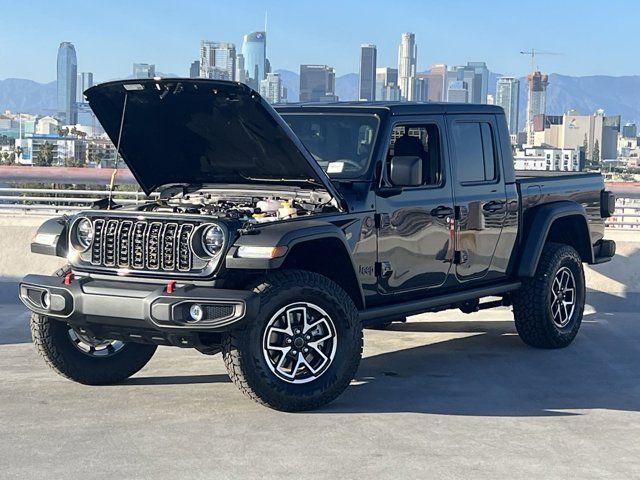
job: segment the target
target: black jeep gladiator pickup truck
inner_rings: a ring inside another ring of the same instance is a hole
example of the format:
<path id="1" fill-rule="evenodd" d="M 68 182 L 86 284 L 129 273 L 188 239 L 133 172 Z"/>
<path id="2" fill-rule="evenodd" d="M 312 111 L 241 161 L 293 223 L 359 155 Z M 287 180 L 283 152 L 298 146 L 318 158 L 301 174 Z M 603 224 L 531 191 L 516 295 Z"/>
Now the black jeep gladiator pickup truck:
<path id="1" fill-rule="evenodd" d="M 84 384 L 110 384 L 132 376 L 150 360 L 158 345 L 194 348 L 206 354 L 222 353 L 230 378 L 250 398 L 281 411 L 314 409 L 335 399 L 349 384 L 358 369 L 363 343 L 362 326 L 384 325 L 418 313 L 453 308 L 469 311 L 512 304 L 517 331 L 526 344 L 547 349 L 569 346 L 580 328 L 585 302 L 584 265 L 608 261 L 615 253 L 615 242 L 604 239 L 604 219 L 613 213 L 614 196 L 605 190 L 602 175 L 590 173 L 519 176 L 515 174 L 504 111 L 496 106 L 463 104 L 351 103 L 282 106 L 275 109 L 245 84 L 197 79 L 146 79 L 104 83 L 85 91 L 90 105 L 149 199 L 144 204 L 125 208 L 108 199 L 86 211 L 44 222 L 31 245 L 32 252 L 66 257 L 69 265 L 52 276 L 27 275 L 18 287 L 21 300 L 32 311 L 31 326 L 34 342 L 49 365 L 63 376 Z"/>

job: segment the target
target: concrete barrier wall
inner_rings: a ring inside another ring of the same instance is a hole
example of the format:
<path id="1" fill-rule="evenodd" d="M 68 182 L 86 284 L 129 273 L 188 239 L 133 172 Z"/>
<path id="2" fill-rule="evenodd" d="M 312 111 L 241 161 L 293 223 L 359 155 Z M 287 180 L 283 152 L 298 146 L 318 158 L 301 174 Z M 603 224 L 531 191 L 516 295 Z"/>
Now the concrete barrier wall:
<path id="1" fill-rule="evenodd" d="M 22 215 L 20 216 L 0 216 L 0 276 L 5 281 L 9 281 L 19 278 L 28 273 L 49 274 L 64 265 L 65 259 L 40 255 L 31 253 L 29 246 L 32 238 L 38 227 L 47 217 L 41 216 Z M 617 241 L 617 254 L 613 261 L 605 264 L 587 268 L 587 284 L 590 290 L 609 294 L 620 297 L 630 293 L 640 293 L 640 232 L 608 230 L 606 237 Z"/>
<path id="2" fill-rule="evenodd" d="M 38 216 L 4 216 L 0 217 L 0 276 L 5 281 L 15 278 L 20 278 L 28 273 L 49 274 L 65 264 L 65 259 L 34 254 L 30 252 L 30 243 L 37 229 L 48 217 Z"/>

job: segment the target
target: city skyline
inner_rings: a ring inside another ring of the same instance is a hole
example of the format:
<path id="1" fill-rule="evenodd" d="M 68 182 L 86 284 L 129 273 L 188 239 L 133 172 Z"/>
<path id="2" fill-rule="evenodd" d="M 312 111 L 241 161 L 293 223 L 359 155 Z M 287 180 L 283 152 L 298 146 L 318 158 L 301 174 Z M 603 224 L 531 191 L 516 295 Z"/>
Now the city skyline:
<path id="1" fill-rule="evenodd" d="M 55 65 L 32 60 L 43 55 L 42 45 L 57 45 L 64 41 L 72 42 L 79 52 L 78 63 L 84 71 L 93 71 L 97 82 L 127 76 L 131 64 L 140 61 L 155 64 L 160 72 L 188 76 L 188 66 L 196 57 L 197 45 L 205 38 L 241 45 L 243 34 L 263 28 L 265 10 L 269 11 L 269 56 L 273 70 L 284 69 L 296 72 L 301 64 L 327 64 L 334 67 L 338 76 L 348 73 L 357 73 L 360 43 L 374 43 L 378 49 L 378 66 L 395 66 L 397 61 L 398 36 L 403 32 L 415 33 L 418 46 L 417 72 L 424 72 L 432 63 L 463 64 L 470 60 L 485 60 L 493 71 L 512 76 L 524 76 L 530 68 L 527 58 L 520 55 L 519 50 L 533 47 L 562 52 L 561 56 L 539 58 L 540 70 L 578 76 L 598 74 L 631 75 L 640 73 L 634 63 L 627 60 L 634 44 L 631 27 L 625 29 L 626 16 L 617 16 L 616 36 L 587 34 L 579 43 L 574 41 L 574 31 L 565 28 L 566 17 L 558 13 L 563 11 L 585 29 L 607 19 L 586 14 L 576 1 L 560 5 L 544 0 L 537 3 L 541 15 L 545 15 L 545 31 L 554 30 L 554 36 L 535 35 L 535 18 L 520 18 L 508 20 L 502 14 L 494 15 L 500 8 L 480 8 L 472 2 L 462 1 L 472 19 L 455 17 L 441 5 L 428 1 L 428 8 L 417 10 L 386 27 L 388 20 L 374 8 L 357 22 L 343 12 L 358 10 L 355 5 L 340 5 L 341 15 L 313 12 L 305 5 L 247 2 L 255 8 L 247 8 L 241 16 L 229 15 L 223 22 L 210 19 L 219 18 L 214 7 L 203 2 L 187 2 L 176 15 L 163 15 L 162 0 L 154 16 L 137 4 L 128 4 L 125 17 L 99 5 L 86 5 L 86 22 L 62 22 L 63 5 L 71 2 L 64 0 L 54 5 L 37 1 L 27 7 L 17 4 L 11 8 L 17 15 L 23 9 L 39 33 L 34 39 L 21 34 L 18 22 L 9 22 L 0 35 L 4 45 L 20 45 L 19 49 L 5 49 L 0 55 L 0 78 L 25 78 L 47 83 L 55 78 Z M 151 30 L 173 29 L 177 35 L 157 38 Z M 112 28 L 119 33 L 107 42 L 95 31 L 108 31 Z M 61 28 L 37 28 L 45 22 L 60 24 Z M 192 15 L 189 28 L 182 26 L 185 15 Z M 134 22 L 137 14 L 148 22 Z M 545 9 L 556 12 L 551 16 L 545 14 Z M 458 33 L 453 36 L 450 31 L 453 26 Z M 620 2 L 632 8 L 632 3 Z M 292 37 L 303 40 L 291 42 Z M 504 38 L 514 39 L 507 43 Z"/>

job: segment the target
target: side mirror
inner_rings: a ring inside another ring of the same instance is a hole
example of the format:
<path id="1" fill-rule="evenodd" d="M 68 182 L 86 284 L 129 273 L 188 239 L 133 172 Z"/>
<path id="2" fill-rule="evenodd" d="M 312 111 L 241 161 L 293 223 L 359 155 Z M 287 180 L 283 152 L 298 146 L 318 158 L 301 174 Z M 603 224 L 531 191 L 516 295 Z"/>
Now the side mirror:
<path id="1" fill-rule="evenodd" d="M 408 186 L 418 186 L 422 185 L 423 179 L 423 175 L 422 168 L 423 162 L 421 158 L 417 156 L 395 156 L 391 158 L 390 165 L 390 179 L 393 186 L 401 187 Z"/>

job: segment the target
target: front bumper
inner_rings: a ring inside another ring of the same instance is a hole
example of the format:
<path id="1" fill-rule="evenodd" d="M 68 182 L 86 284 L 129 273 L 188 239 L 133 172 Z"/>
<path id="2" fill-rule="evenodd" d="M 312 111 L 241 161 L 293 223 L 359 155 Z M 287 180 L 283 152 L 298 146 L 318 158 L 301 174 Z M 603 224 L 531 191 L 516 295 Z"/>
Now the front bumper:
<path id="1" fill-rule="evenodd" d="M 176 285 L 171 294 L 164 285 L 112 280 L 100 280 L 89 277 L 75 277 L 67 285 L 63 278 L 55 276 L 27 275 L 19 285 L 19 295 L 22 302 L 33 312 L 62 320 L 74 326 L 85 327 L 100 325 L 137 329 L 148 329 L 167 333 L 184 332 L 224 332 L 240 327 L 245 320 L 256 317 L 259 309 L 258 296 L 252 291 L 218 289 L 182 284 Z M 197 322 L 190 317 L 189 309 L 194 304 L 200 305 L 204 314 Z"/>

